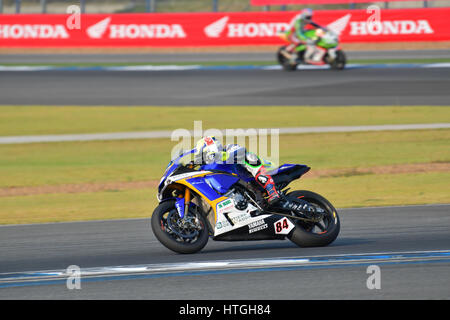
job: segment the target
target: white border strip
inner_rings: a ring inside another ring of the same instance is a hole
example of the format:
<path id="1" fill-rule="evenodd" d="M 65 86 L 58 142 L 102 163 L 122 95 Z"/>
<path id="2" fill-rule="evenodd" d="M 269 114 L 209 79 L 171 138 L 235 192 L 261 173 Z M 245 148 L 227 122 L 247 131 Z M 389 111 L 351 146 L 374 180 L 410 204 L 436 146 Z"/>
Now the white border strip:
<path id="1" fill-rule="evenodd" d="M 378 253 L 356 253 L 333 255 L 327 255 L 303 257 L 283 257 L 252 259 L 220 260 L 214 261 L 169 263 L 140 265 L 118 266 L 86 268 L 79 269 L 81 278 L 86 277 L 112 277 L 128 275 L 166 274 L 198 272 L 221 271 L 272 268 L 276 268 L 310 266 L 322 266 L 358 264 L 391 262 L 389 263 L 402 262 L 419 262 L 437 260 L 442 259 L 442 257 L 450 257 L 450 250 L 435 250 L 431 251 L 390 252 Z M 6 273 L 0 274 L 0 284 L 64 279 L 71 275 L 64 270 L 55 270 L 51 271 L 35 271 Z"/>
<path id="2" fill-rule="evenodd" d="M 106 133 L 80 134 L 42 135 L 22 136 L 6 136 L 0 137 L 0 144 L 12 144 L 35 143 L 55 142 L 92 141 L 126 140 L 135 139 L 150 139 L 171 138 L 172 131 L 165 131 L 122 132 Z M 350 132 L 377 131 L 421 130 L 432 129 L 446 129 L 450 128 L 450 123 L 433 123 L 429 124 L 408 124 L 386 125 L 345 126 L 300 127 L 284 128 L 279 128 L 279 134 L 319 133 Z M 190 135 L 194 135 L 194 131 L 190 131 Z M 227 131 L 221 130 L 225 133 Z"/>

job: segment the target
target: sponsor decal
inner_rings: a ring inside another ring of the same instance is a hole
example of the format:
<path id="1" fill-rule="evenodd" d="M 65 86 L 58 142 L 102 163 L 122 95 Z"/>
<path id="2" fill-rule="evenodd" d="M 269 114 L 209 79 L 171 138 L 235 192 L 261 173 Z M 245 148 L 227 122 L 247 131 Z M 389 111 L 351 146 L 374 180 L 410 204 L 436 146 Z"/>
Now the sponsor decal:
<path id="1" fill-rule="evenodd" d="M 400 35 L 423 34 L 433 34 L 434 31 L 427 20 L 396 20 L 392 21 L 386 20 L 375 23 L 370 23 L 366 21 L 354 21 L 350 22 L 350 35 L 354 36 L 371 35 Z"/>
<path id="2" fill-rule="evenodd" d="M 249 23 L 230 23 L 227 25 L 228 29 L 227 38 L 244 38 L 267 37 L 278 37 L 279 33 L 287 31 L 289 27 L 289 24 L 285 22 L 256 23 L 253 22 Z"/>
<path id="3" fill-rule="evenodd" d="M 200 181 L 190 181 L 189 183 L 192 185 L 198 185 L 206 183 L 202 180 L 198 180 Z"/>
<path id="4" fill-rule="evenodd" d="M 24 15 L 2 14 L 0 24 L 0 47 L 7 47 L 115 47 L 179 47 L 279 45 L 287 44 L 278 35 L 288 29 L 293 18 L 297 15 L 298 11 L 272 12 L 232 12 L 226 14 L 220 13 L 192 13 L 188 14 L 174 13 L 148 14 L 81 14 L 80 18 L 83 23 L 77 29 L 67 28 L 67 21 L 72 16 L 65 14 L 30 14 Z M 379 18 L 374 22 L 366 10 L 316 10 L 314 20 L 319 24 L 325 26 L 336 33 L 342 43 L 362 42 L 431 41 L 450 41 L 450 26 L 448 19 L 450 8 L 432 8 L 418 9 L 380 9 Z"/>
<path id="5" fill-rule="evenodd" d="M 93 39 L 98 39 L 102 38 L 106 31 L 108 27 L 111 20 L 111 17 L 106 17 L 108 18 L 104 19 L 97 23 L 88 27 L 86 31 L 88 36 Z"/>
<path id="6" fill-rule="evenodd" d="M 295 19 L 293 19 L 290 23 L 286 22 L 267 22 L 231 23 L 226 24 L 229 20 L 229 16 L 226 16 L 205 27 L 204 31 L 207 36 L 211 38 L 216 38 L 220 37 L 225 29 L 227 29 L 226 37 L 231 38 L 244 38 L 267 37 L 278 37 L 279 34 L 290 29 L 291 25 Z M 352 14 L 348 14 L 328 24 L 327 27 L 339 35 L 346 27 Z"/>
<path id="7" fill-rule="evenodd" d="M 231 199 L 227 199 L 217 204 L 217 208 L 216 210 L 218 214 L 222 214 L 228 211 L 229 211 L 234 208 L 234 206 Z"/>
<path id="8" fill-rule="evenodd" d="M 184 198 L 180 198 L 176 200 L 175 206 L 178 212 L 180 217 L 183 218 L 185 213 L 185 200 Z"/>
<path id="9" fill-rule="evenodd" d="M 258 220 L 249 224 L 248 226 L 249 228 L 249 234 L 263 230 L 268 228 L 268 226 L 266 222 L 265 224 L 265 220 L 261 219 L 263 220 Z"/>
<path id="10" fill-rule="evenodd" d="M 265 176 L 260 175 L 258 178 L 259 182 L 260 181 L 264 186 L 268 180 L 269 179 Z"/>
<path id="11" fill-rule="evenodd" d="M 233 217 L 229 216 L 229 217 L 235 226 L 236 225 L 249 219 L 251 219 L 251 218 L 250 214 L 246 213 L 245 214 L 241 214 Z M 217 221 L 216 226 L 216 230 L 223 228 L 231 227 L 231 225 L 227 220 L 223 219 L 224 220 Z"/>
<path id="12" fill-rule="evenodd" d="M 249 219 L 251 219 L 251 217 L 249 213 L 243 213 L 245 214 L 240 214 L 234 217 L 230 217 L 230 218 L 234 224 L 238 224 Z"/>
<path id="13" fill-rule="evenodd" d="M 348 14 L 328 24 L 326 27 L 334 32 L 338 35 L 340 35 L 346 28 L 348 24 L 351 17 L 351 14 Z"/>
<path id="14" fill-rule="evenodd" d="M 89 37 L 93 39 L 100 39 L 108 32 L 107 38 L 112 39 L 151 39 L 182 38 L 186 38 L 186 34 L 183 28 L 180 24 L 111 24 L 111 16 L 104 19 L 87 28 L 86 32 Z"/>
<path id="15" fill-rule="evenodd" d="M 224 227 L 228 227 L 230 224 L 226 221 L 218 221 L 216 225 L 216 230 L 220 229 Z"/>
<path id="16" fill-rule="evenodd" d="M 192 176 L 203 175 L 201 174 L 211 173 L 208 171 L 195 171 L 197 172 L 192 172 L 170 176 L 168 179 L 168 183 L 172 181 L 176 181 L 187 178 Z"/>
<path id="17" fill-rule="evenodd" d="M 243 38 L 266 37 L 278 37 L 278 33 L 288 30 L 290 24 L 286 22 L 262 22 L 258 23 L 254 22 L 244 23 L 228 23 L 229 17 L 227 16 L 220 19 L 205 27 L 204 31 L 207 37 L 213 38 L 217 38 L 221 36 L 224 30 L 227 29 L 226 37 L 231 38 Z"/>
<path id="18" fill-rule="evenodd" d="M 177 24 L 168 25 L 168 24 L 147 25 L 143 24 L 140 25 L 136 24 L 122 24 L 118 25 L 111 25 L 110 28 L 109 39 L 139 39 L 146 38 L 150 39 L 181 38 L 186 38 L 186 35 L 181 25 Z"/>
<path id="19" fill-rule="evenodd" d="M 0 38 L 3 39 L 66 39 L 70 37 L 64 25 L 58 24 L 54 25 L 48 24 L 0 24 Z"/>
<path id="20" fill-rule="evenodd" d="M 216 38 L 220 37 L 221 34 L 225 28 L 230 17 L 226 16 L 212 23 L 204 28 L 204 32 L 206 36 L 212 38 Z"/>

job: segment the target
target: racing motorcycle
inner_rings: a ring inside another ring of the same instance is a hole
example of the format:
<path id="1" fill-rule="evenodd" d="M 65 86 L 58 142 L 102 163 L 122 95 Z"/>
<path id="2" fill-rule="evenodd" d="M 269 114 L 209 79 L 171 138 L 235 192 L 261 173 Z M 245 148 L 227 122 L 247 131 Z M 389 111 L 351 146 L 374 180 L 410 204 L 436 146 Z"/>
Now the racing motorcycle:
<path id="1" fill-rule="evenodd" d="M 346 63 L 346 54 L 340 49 L 338 35 L 333 31 L 326 29 L 313 29 L 305 32 L 305 36 L 311 41 L 315 42 L 315 45 L 303 45 L 303 50 L 297 52 L 297 57 L 293 63 L 290 55 L 293 55 L 286 50 L 286 46 L 282 46 L 277 53 L 277 60 L 284 70 L 288 71 L 292 71 L 296 70 L 299 64 L 312 65 L 329 65 L 331 69 L 340 70 L 344 70 Z M 285 34 L 280 34 L 280 37 L 286 41 L 288 41 Z"/>
<path id="2" fill-rule="evenodd" d="M 278 189 L 284 198 L 290 200 L 282 205 L 267 206 L 266 191 L 257 183 L 252 175 L 241 165 L 216 163 L 199 165 L 190 160 L 195 149 L 180 153 L 182 154 L 170 161 L 159 183 L 157 196 L 159 203 L 151 216 L 151 227 L 156 238 L 167 248 L 178 253 L 194 253 L 200 251 L 207 243 L 210 236 L 213 240 L 232 241 L 255 240 L 281 240 L 287 238 L 301 247 L 326 246 L 335 240 L 340 230 L 340 221 L 336 210 L 331 203 L 319 194 L 309 191 L 295 191 L 289 192 L 287 187 L 290 182 L 299 178 L 311 169 L 307 165 L 285 164 L 270 172 Z"/>

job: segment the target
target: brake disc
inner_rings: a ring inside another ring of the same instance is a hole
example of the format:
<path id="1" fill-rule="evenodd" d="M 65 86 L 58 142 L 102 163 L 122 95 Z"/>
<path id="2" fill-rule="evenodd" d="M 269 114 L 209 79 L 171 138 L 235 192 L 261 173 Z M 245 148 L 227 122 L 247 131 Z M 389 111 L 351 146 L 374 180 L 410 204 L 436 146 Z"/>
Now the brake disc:
<path id="1" fill-rule="evenodd" d="M 176 210 L 169 212 L 167 219 L 167 224 L 171 231 L 180 237 L 190 239 L 194 238 L 199 235 L 198 229 L 199 231 L 200 226 L 193 223 L 191 217 L 185 217 L 185 219 L 181 219 L 178 214 Z"/>

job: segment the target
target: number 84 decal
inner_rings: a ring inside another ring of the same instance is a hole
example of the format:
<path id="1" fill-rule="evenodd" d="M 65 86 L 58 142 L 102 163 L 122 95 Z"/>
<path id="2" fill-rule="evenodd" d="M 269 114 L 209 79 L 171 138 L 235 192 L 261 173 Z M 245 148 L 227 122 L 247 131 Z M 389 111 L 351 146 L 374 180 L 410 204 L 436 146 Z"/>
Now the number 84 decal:
<path id="1" fill-rule="evenodd" d="M 276 234 L 284 234 L 286 235 L 296 226 L 286 217 L 279 220 L 274 223 L 274 229 Z"/>

